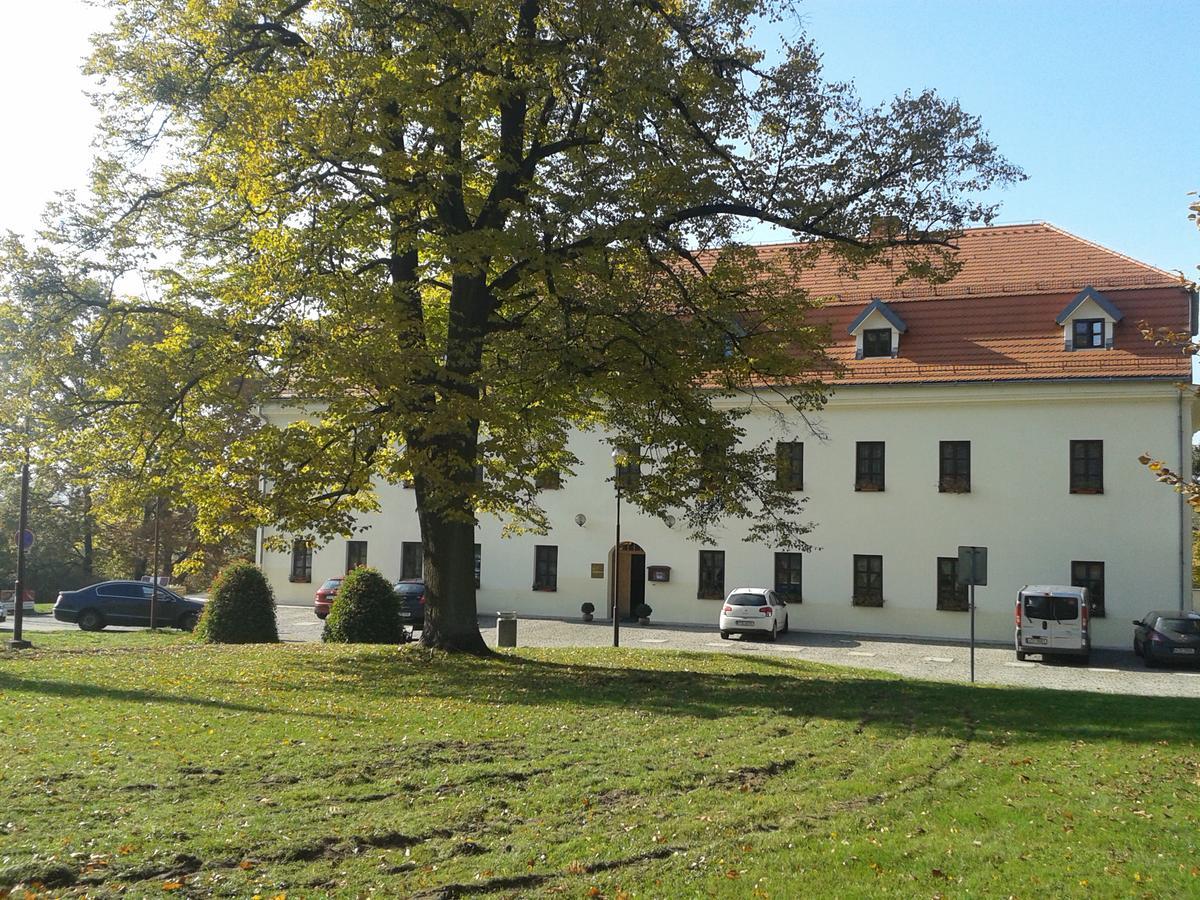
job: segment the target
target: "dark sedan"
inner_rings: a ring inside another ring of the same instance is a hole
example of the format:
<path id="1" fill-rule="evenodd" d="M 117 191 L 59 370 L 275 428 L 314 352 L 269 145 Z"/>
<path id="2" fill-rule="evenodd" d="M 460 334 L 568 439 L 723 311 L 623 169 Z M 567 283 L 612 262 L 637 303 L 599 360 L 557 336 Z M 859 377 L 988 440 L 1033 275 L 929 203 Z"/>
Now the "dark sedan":
<path id="1" fill-rule="evenodd" d="M 147 627 L 151 625 L 151 594 L 154 589 L 151 584 L 138 581 L 108 581 L 73 591 L 59 592 L 53 611 L 54 617 L 60 621 L 75 623 L 84 631 L 98 631 L 109 625 Z M 160 627 L 178 628 L 187 631 L 193 630 L 204 607 L 202 602 L 182 597 L 164 588 L 158 587 L 154 623 Z"/>
<path id="2" fill-rule="evenodd" d="M 1150 612 L 1140 620 L 1134 620 L 1134 652 L 1142 657 L 1146 666 L 1151 667 L 1167 661 L 1200 662 L 1200 612 L 1161 610 Z"/>
<path id="3" fill-rule="evenodd" d="M 416 626 L 423 626 L 425 607 L 425 583 L 418 579 L 408 579 L 396 583 L 393 587 L 398 599 L 401 622 Z"/>

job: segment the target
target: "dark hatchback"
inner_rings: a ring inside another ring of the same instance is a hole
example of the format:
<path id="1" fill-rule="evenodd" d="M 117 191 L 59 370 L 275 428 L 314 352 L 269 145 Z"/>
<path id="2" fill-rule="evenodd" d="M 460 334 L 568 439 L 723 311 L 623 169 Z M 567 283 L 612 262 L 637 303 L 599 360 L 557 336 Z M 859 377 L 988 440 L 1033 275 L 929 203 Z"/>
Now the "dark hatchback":
<path id="1" fill-rule="evenodd" d="M 149 627 L 153 585 L 138 581 L 108 581 L 73 591 L 59 592 L 53 610 L 54 617 L 60 621 L 75 623 L 84 631 L 98 631 L 109 625 Z M 178 628 L 187 631 L 193 630 L 205 606 L 202 602 L 182 597 L 159 586 L 155 613 L 157 626 Z"/>
<path id="2" fill-rule="evenodd" d="M 1200 662 L 1200 612 L 1172 610 L 1149 611 L 1141 620 L 1134 620 L 1134 652 L 1142 657 L 1148 668 L 1164 662 Z"/>
<path id="3" fill-rule="evenodd" d="M 425 583 L 418 579 L 409 579 L 397 583 L 392 587 L 398 598 L 400 619 L 404 623 L 423 627 L 425 607 Z"/>

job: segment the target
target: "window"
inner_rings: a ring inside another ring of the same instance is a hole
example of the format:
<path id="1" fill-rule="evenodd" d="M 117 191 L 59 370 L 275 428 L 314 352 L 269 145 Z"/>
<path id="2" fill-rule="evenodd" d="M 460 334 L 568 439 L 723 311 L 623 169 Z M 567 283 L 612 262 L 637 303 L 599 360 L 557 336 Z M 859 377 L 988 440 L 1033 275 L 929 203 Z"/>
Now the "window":
<path id="1" fill-rule="evenodd" d="M 803 554 L 796 552 L 776 552 L 775 557 L 775 581 L 774 588 L 776 593 L 782 595 L 786 602 L 800 602 L 802 597 L 802 564 Z"/>
<path id="2" fill-rule="evenodd" d="M 477 543 L 473 545 L 474 549 L 474 573 L 475 587 L 478 589 L 481 585 L 481 545 Z"/>
<path id="3" fill-rule="evenodd" d="M 777 442 L 776 447 L 776 477 L 778 489 L 790 491 L 799 491 L 803 489 L 803 456 L 804 444 L 800 442 Z"/>
<path id="4" fill-rule="evenodd" d="M 724 600 L 725 563 L 724 551 L 702 550 L 699 553 L 699 585 L 697 595 L 698 599 L 711 599 Z"/>
<path id="5" fill-rule="evenodd" d="M 1070 445 L 1070 493 L 1098 494 L 1103 493 L 1103 440 L 1071 440 Z"/>
<path id="6" fill-rule="evenodd" d="M 879 607 L 883 606 L 883 561 L 880 555 L 853 555 L 853 589 L 852 604 L 858 606 Z"/>
<path id="7" fill-rule="evenodd" d="M 537 473 L 534 478 L 535 487 L 540 490 L 560 490 L 562 486 L 561 471 L 554 469 L 549 469 Z"/>
<path id="8" fill-rule="evenodd" d="M 892 331 L 889 327 L 882 329 L 865 329 L 862 333 L 862 358 L 879 357 L 892 357 Z"/>
<path id="9" fill-rule="evenodd" d="M 557 591 L 557 558 L 558 550 L 557 546 L 539 545 L 535 547 L 535 572 L 533 589 L 540 591 Z"/>
<path id="10" fill-rule="evenodd" d="M 1072 324 L 1072 350 L 1099 348 L 1103 348 L 1105 344 L 1105 319 L 1075 319 Z"/>
<path id="11" fill-rule="evenodd" d="M 1089 592 L 1089 607 L 1092 617 L 1105 618 L 1105 562 L 1091 561 L 1071 561 L 1071 582 L 1072 586 L 1087 588 Z"/>
<path id="12" fill-rule="evenodd" d="M 350 540 L 346 542 L 346 571 L 347 573 L 356 568 L 367 565 L 367 551 L 368 541 L 360 541 Z"/>
<path id="13" fill-rule="evenodd" d="M 884 491 L 884 442 L 865 442 L 859 441 L 856 446 L 856 470 L 855 491 Z"/>
<path id="14" fill-rule="evenodd" d="M 939 447 L 939 492 L 962 493 L 970 492 L 971 487 L 970 476 L 970 441 L 941 441 Z"/>
<path id="15" fill-rule="evenodd" d="M 968 590 L 968 585 L 958 583 L 957 579 L 958 557 L 938 557 L 937 562 L 936 585 L 936 606 L 937 610 L 969 611 Z"/>
<path id="16" fill-rule="evenodd" d="M 311 583 L 312 571 L 312 548 L 307 542 L 301 539 L 294 539 L 292 547 L 291 566 L 289 581 L 296 583 Z"/>
<path id="17" fill-rule="evenodd" d="M 421 542 L 402 542 L 401 552 L 400 580 L 421 579 L 423 570 L 422 547 Z"/>

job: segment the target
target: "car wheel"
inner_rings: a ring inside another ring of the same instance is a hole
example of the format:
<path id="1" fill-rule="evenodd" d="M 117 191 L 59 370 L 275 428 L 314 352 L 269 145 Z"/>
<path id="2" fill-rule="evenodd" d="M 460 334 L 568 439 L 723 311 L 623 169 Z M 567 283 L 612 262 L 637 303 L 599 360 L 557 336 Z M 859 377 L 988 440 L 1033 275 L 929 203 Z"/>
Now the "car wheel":
<path id="1" fill-rule="evenodd" d="M 102 615 L 97 611 L 93 609 L 86 609 L 80 613 L 77 624 L 80 629 L 86 631 L 100 631 L 106 626 Z"/>
<path id="2" fill-rule="evenodd" d="M 1017 650 L 1016 653 L 1016 659 L 1019 661 L 1025 661 L 1028 655 L 1023 651 Z"/>
<path id="3" fill-rule="evenodd" d="M 777 640 L 778 636 L 778 627 L 777 623 L 773 622 L 771 630 L 768 639 L 773 642 Z"/>
<path id="4" fill-rule="evenodd" d="M 193 632 L 198 622 L 198 615 L 195 613 L 189 613 L 181 617 L 178 628 L 186 632 Z"/>
<path id="5" fill-rule="evenodd" d="M 1145 667 L 1148 668 L 1153 668 L 1158 665 L 1158 661 L 1155 659 L 1151 650 L 1146 644 L 1143 644 L 1142 655 Z"/>
<path id="6" fill-rule="evenodd" d="M 1137 657 L 1142 655 L 1142 648 L 1139 642 L 1135 639 L 1133 645 L 1133 651 Z"/>
<path id="7" fill-rule="evenodd" d="M 729 640 L 731 634 L 727 631 L 721 630 L 720 635 L 721 639 L 725 640 Z"/>

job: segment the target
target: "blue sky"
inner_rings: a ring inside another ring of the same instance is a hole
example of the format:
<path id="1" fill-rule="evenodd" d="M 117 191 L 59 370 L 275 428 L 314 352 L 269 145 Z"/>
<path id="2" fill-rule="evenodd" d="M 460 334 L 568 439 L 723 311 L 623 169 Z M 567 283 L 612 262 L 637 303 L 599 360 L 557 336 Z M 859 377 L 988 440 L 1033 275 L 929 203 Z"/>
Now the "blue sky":
<path id="1" fill-rule="evenodd" d="M 1200 3 L 1195 0 L 1089 0 L 811 0 L 802 6 L 803 24 L 823 54 L 828 78 L 854 81 L 865 100 L 878 103 L 902 91 L 929 88 L 959 99 L 966 110 L 979 116 L 1003 153 L 1024 170 L 1029 179 L 1001 193 L 1000 223 L 1043 220 L 1144 261 L 1197 278 L 1200 261 L 1200 230 L 1187 219 L 1189 192 L 1200 190 L 1200 68 L 1196 60 L 1196 42 L 1200 32 Z"/>
<path id="2" fill-rule="evenodd" d="M 1187 220 L 1188 191 L 1200 190 L 1200 72 L 1193 46 L 1200 32 L 1200 3 L 1195 0 L 1091 0 L 811 0 L 801 5 L 802 22 L 823 53 L 829 78 L 854 81 L 868 102 L 880 102 L 904 90 L 935 88 L 980 116 L 1001 150 L 1028 173 L 1028 180 L 1000 194 L 999 222 L 1044 220 L 1142 260 L 1196 277 L 1200 256 L 1200 230 Z M 0 31 L 0 112 L 9 140 L 0 143 L 0 229 L 31 230 L 52 191 L 84 185 L 93 117 L 82 93 L 87 84 L 77 70 L 91 31 L 103 24 L 103 15 L 78 0 L 41 0 L 5 9 L 5 28 Z"/>

